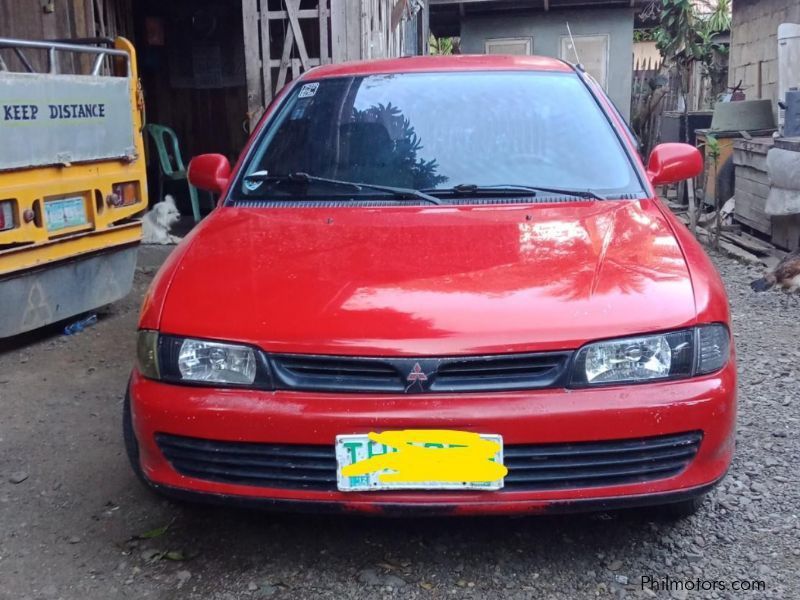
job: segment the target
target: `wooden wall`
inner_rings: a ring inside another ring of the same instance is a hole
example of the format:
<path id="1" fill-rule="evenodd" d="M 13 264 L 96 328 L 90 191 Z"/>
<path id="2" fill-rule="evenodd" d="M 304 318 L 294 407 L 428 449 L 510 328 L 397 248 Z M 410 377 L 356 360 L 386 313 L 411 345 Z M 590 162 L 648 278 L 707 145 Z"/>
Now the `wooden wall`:
<path id="1" fill-rule="evenodd" d="M 280 87 L 313 66 L 339 60 L 418 53 L 418 49 L 405 48 L 409 32 L 426 41 L 427 12 L 423 0 L 0 0 L 0 36 L 33 39 L 56 39 L 123 35 L 131 39 L 137 50 L 139 72 L 145 96 L 146 121 L 172 127 L 178 135 L 185 163 L 199 153 L 220 152 L 234 161 L 245 144 L 251 128 Z M 151 192 L 157 179 L 156 161 L 148 157 Z M 419 36 L 407 26 L 411 18 L 420 25 Z"/>
<path id="2" fill-rule="evenodd" d="M 429 30 L 427 1 L 419 0 L 354 0 L 350 2 L 331 2 L 331 34 L 333 41 L 332 57 L 334 62 L 426 54 Z"/>
<path id="3" fill-rule="evenodd" d="M 208 55 L 193 53 L 192 40 L 202 37 L 192 30 L 194 24 L 216 10 L 236 25 L 231 31 L 225 31 L 226 39 L 219 45 L 242 49 L 241 0 L 0 0 L 0 36 L 27 39 L 65 39 L 124 36 L 132 40 L 137 50 L 139 71 L 145 95 L 147 121 L 171 126 L 177 133 L 185 163 L 194 155 L 205 152 L 220 152 L 235 160 L 246 141 L 246 83 L 243 76 L 240 84 L 229 81 L 219 87 L 208 86 L 192 87 L 191 78 L 181 78 L 181 72 L 173 64 L 177 58 L 184 58 L 190 68 L 199 61 L 198 71 L 202 72 L 207 67 Z M 146 29 L 146 18 L 161 19 L 164 29 L 163 45 L 153 45 Z M 149 180 L 152 193 L 156 188 L 158 174 L 157 162 L 153 160 L 150 140 L 146 140 Z M 38 70 L 46 66 L 45 52 L 28 50 L 26 54 Z M 3 55 L 12 70 L 21 70 L 21 65 L 8 50 Z M 81 72 L 81 66 L 63 59 L 64 72 Z M 185 185 L 172 190 L 183 205 Z"/>
<path id="4" fill-rule="evenodd" d="M 136 0 L 134 4 L 135 42 L 137 48 L 140 74 L 144 90 L 148 121 L 173 128 L 177 132 L 185 162 L 194 155 L 211 152 L 223 153 L 234 161 L 247 140 L 246 121 L 246 82 L 244 74 L 240 0 Z M 153 35 L 153 22 L 161 35 Z"/>
<path id="5" fill-rule="evenodd" d="M 6 37 L 35 40 L 43 40 L 122 36 L 131 37 L 133 28 L 131 4 L 134 0 L 0 0 L 0 37 Z M 37 69 L 44 66 L 46 58 L 45 53 L 40 51 L 29 51 L 25 53 Z M 63 63 L 67 70 L 76 70 L 79 66 L 66 59 Z M 15 70 L 21 66 L 13 57 L 9 59 L 9 67 Z"/>
<path id="6" fill-rule="evenodd" d="M 0 0 L 0 36 L 28 39 L 57 39 L 81 37 L 110 36 L 130 34 L 132 28 L 131 9 L 132 0 Z"/>
<path id="7" fill-rule="evenodd" d="M 247 111 L 251 126 L 255 124 L 276 94 L 284 85 L 312 67 L 329 63 L 331 48 L 330 34 L 331 26 L 330 6 L 344 5 L 346 0 L 242 0 L 242 15 L 245 59 L 247 78 Z M 347 0 L 347 5 L 358 6 L 358 0 Z"/>
<path id="8" fill-rule="evenodd" d="M 392 57 L 424 53 L 427 48 L 428 24 L 427 3 L 423 0 L 242 0 L 244 41 L 248 96 L 248 113 L 251 125 L 257 121 L 264 109 L 285 84 L 298 77 L 305 71 L 318 65 L 373 58 Z"/>

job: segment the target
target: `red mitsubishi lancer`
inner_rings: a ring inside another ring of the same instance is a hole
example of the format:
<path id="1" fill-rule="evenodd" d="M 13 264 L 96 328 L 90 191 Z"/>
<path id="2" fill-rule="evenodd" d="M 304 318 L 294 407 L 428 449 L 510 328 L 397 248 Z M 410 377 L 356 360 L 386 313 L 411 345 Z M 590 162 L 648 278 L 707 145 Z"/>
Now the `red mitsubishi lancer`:
<path id="1" fill-rule="evenodd" d="M 172 252 L 146 295 L 139 324 L 137 357 L 124 407 L 125 441 L 134 471 L 155 490 L 177 497 L 237 504 L 374 513 L 533 513 L 664 505 L 679 514 L 691 513 L 726 472 L 734 451 L 736 377 L 728 305 L 720 278 L 697 242 L 657 197 L 653 187 L 696 176 L 702 168 L 698 150 L 682 144 L 657 145 L 643 167 L 633 135 L 600 87 L 581 69 L 555 59 L 534 57 L 461 56 L 410 58 L 325 66 L 313 69 L 286 87 L 266 112 L 235 168 L 215 153 L 193 158 L 188 175 L 195 186 L 221 194 L 218 207 Z"/>

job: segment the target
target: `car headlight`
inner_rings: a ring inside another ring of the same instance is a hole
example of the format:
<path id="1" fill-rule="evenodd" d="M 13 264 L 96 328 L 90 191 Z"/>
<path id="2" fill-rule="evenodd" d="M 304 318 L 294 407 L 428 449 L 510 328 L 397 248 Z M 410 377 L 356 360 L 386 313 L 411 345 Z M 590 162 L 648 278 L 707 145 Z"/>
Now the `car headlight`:
<path id="1" fill-rule="evenodd" d="M 680 331 L 616 339 L 588 344 L 579 350 L 575 360 L 571 383 L 575 386 L 583 386 L 646 382 L 651 380 L 683 378 L 701 374 L 707 374 L 720 369 L 727 363 L 730 351 L 730 340 L 727 328 L 719 323 Z"/>
<path id="2" fill-rule="evenodd" d="M 146 377 L 168 381 L 206 384 L 250 386 L 257 382 L 268 381 L 267 368 L 259 353 L 249 346 L 239 344 L 162 335 L 154 331 L 143 330 L 139 332 L 137 347 L 138 366 L 141 373 Z"/>
<path id="3" fill-rule="evenodd" d="M 251 348 L 243 346 L 199 340 L 183 339 L 178 352 L 177 366 L 182 380 L 242 384 L 252 384 L 255 379 L 256 367 L 255 356 Z"/>

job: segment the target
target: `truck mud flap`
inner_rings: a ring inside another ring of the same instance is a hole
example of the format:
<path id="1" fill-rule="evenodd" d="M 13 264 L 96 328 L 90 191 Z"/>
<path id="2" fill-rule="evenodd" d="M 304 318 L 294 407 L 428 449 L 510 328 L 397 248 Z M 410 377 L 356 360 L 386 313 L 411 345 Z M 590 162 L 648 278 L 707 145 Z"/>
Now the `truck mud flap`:
<path id="1" fill-rule="evenodd" d="M 109 304 L 126 296 L 131 291 L 136 264 L 138 246 L 130 246 L 47 266 L 43 268 L 13 275 L 0 281 L 0 339 L 30 331 Z"/>

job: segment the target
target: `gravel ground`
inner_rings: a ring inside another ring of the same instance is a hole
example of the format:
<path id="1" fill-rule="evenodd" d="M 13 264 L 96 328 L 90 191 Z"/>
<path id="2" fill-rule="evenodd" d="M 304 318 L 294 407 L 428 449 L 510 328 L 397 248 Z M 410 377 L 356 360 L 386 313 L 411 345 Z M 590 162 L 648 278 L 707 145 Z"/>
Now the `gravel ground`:
<path id="1" fill-rule="evenodd" d="M 149 249 L 142 257 L 133 295 L 102 313 L 100 323 L 80 334 L 65 338 L 53 330 L 26 337 L 0 354 L 0 599 L 54 599 L 165 598 L 228 600 L 243 598 L 624 598 L 800 598 L 800 527 L 798 523 L 800 443 L 798 439 L 800 356 L 800 300 L 778 292 L 754 294 L 747 285 L 759 272 L 723 257 L 715 258 L 731 296 L 741 377 L 738 449 L 732 469 L 697 516 L 674 524 L 645 511 L 558 517 L 398 520 L 286 515 L 171 504 L 152 495 L 137 482 L 125 461 L 120 432 L 121 401 L 133 354 L 136 317 L 141 297 L 162 252 Z M 653 591 L 641 582 L 684 579 L 716 591 Z M 765 591 L 732 591 L 733 584 L 764 581 Z"/>

